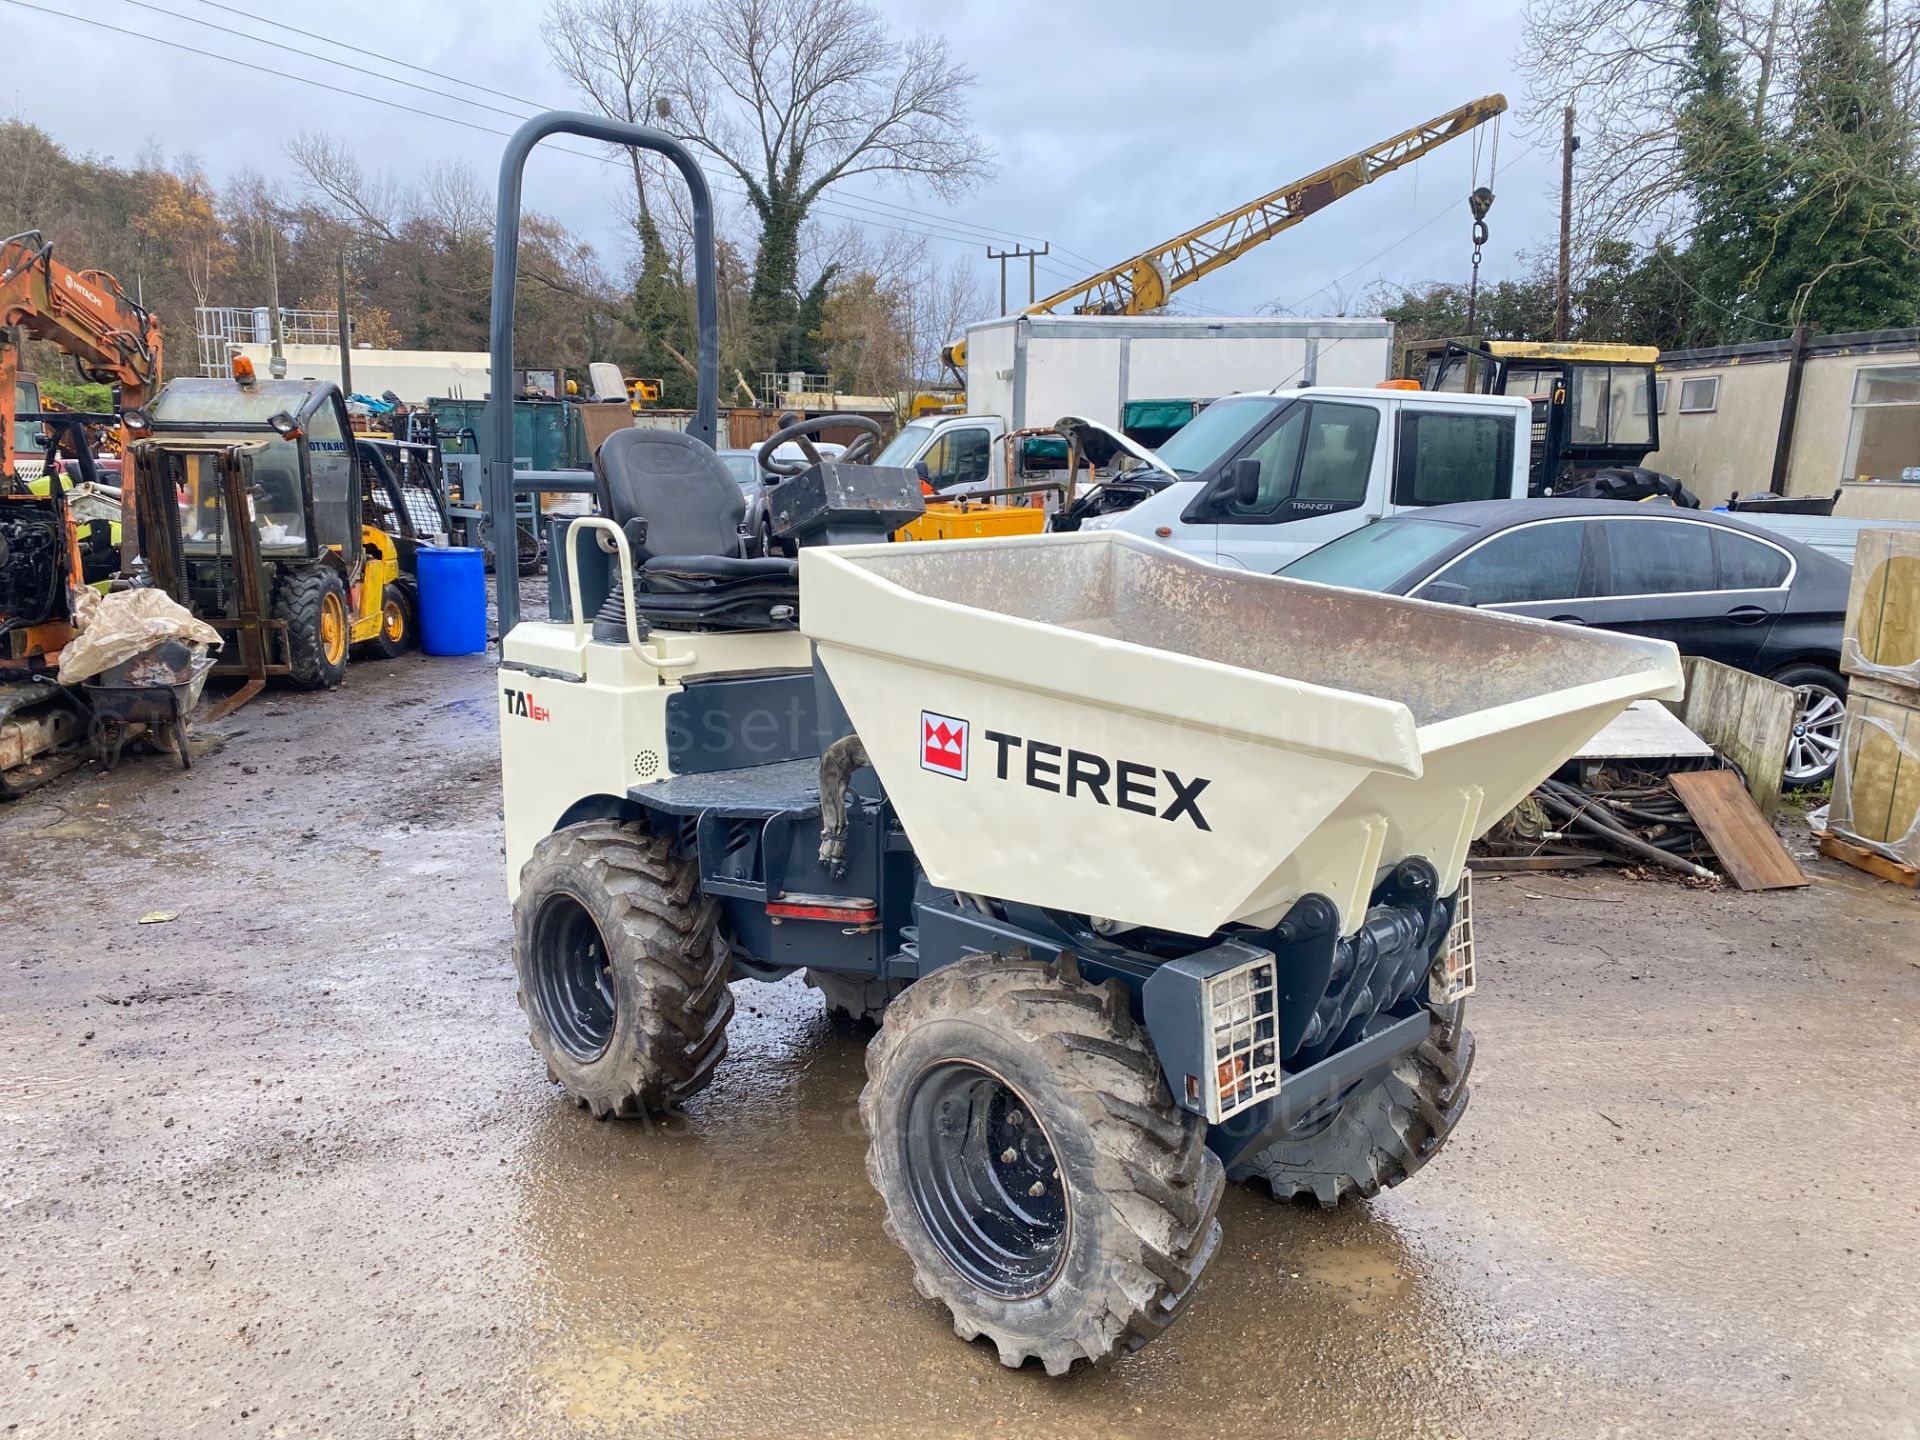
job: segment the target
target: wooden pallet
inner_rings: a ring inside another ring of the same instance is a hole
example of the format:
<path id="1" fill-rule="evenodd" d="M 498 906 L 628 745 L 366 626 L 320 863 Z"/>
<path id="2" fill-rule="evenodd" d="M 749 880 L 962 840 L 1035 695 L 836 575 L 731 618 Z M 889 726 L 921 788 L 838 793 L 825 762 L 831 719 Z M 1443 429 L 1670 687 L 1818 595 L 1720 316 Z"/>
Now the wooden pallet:
<path id="1" fill-rule="evenodd" d="M 1815 832 L 1818 850 L 1823 855 L 1890 882 L 1912 889 L 1920 888 L 1920 870 L 1856 844 L 1830 832 Z"/>

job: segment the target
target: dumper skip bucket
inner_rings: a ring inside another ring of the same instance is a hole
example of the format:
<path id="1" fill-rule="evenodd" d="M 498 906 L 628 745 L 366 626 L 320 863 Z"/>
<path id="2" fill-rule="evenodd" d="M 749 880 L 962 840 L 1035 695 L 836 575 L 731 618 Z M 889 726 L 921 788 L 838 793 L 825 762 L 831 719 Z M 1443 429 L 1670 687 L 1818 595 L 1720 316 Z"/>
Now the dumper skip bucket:
<path id="1" fill-rule="evenodd" d="M 1382 868 L 1421 855 L 1452 889 L 1473 840 L 1635 699 L 1683 694 L 1678 652 L 1662 642 L 1214 567 L 1130 535 L 1099 533 L 802 550 L 801 618 L 931 881 L 944 888 L 1203 936 L 1232 923 L 1273 924 L 1300 895 L 1317 891 L 1339 905 L 1345 930 L 1356 928 Z"/>

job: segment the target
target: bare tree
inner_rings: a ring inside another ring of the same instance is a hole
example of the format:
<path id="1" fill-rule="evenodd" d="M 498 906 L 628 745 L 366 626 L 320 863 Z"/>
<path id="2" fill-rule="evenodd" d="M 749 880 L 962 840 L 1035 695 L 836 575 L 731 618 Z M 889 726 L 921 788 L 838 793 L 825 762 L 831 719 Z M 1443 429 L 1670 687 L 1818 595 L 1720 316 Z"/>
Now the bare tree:
<path id="1" fill-rule="evenodd" d="M 978 263 L 965 255 L 952 258 L 945 266 L 928 263 L 909 288 L 908 321 L 911 327 L 912 383 L 937 383 L 943 378 L 941 351 L 950 343 L 964 337 L 967 325 L 994 316 L 998 308 Z"/>
<path id="2" fill-rule="evenodd" d="M 1537 144 L 1557 141 L 1563 108 L 1574 104 L 1581 143 L 1575 170 L 1574 223 L 1577 257 L 1601 241 L 1673 230 L 1687 222 L 1689 172 L 1682 149 L 1681 121 L 1698 72 L 1690 39 L 1704 6 L 1717 26 L 1738 92 L 1749 97 L 1756 128 L 1777 120 L 1792 100 L 1794 59 L 1790 36 L 1813 0 L 1528 0 L 1517 64 L 1529 83 L 1522 127 Z"/>
<path id="3" fill-rule="evenodd" d="M 634 124 L 655 124 L 659 105 L 665 95 L 670 58 L 683 17 L 675 7 L 652 0 L 553 0 L 540 30 L 548 50 L 558 68 L 590 104 L 606 117 Z M 653 191 L 661 178 L 658 166 L 639 151 L 617 146 L 610 148 L 628 162 L 632 185 L 632 207 L 628 218 L 644 251 L 655 223 Z"/>
<path id="4" fill-rule="evenodd" d="M 878 12 L 854 0 L 701 0 L 687 13 L 685 42 L 676 55 L 666 126 L 713 157 L 739 180 L 759 223 L 760 241 L 752 289 L 756 326 L 766 337 L 789 325 L 796 300 L 802 230 L 817 200 L 831 187 L 861 174 L 923 183 L 940 195 L 959 194 L 991 172 L 991 155 L 970 128 L 966 105 L 975 77 L 950 57 L 944 39 L 922 33 L 895 40 Z"/>
<path id="5" fill-rule="evenodd" d="M 423 173 L 417 203 L 420 213 L 430 217 L 454 244 L 490 239 L 494 220 L 494 198 L 480 183 L 472 167 L 463 161 L 438 161 L 428 165 Z"/>
<path id="6" fill-rule="evenodd" d="M 301 131 L 285 148 L 306 188 L 328 200 L 360 226 L 387 240 L 396 240 L 406 217 L 407 203 L 403 191 L 391 175 L 368 175 L 347 146 L 324 133 Z"/>

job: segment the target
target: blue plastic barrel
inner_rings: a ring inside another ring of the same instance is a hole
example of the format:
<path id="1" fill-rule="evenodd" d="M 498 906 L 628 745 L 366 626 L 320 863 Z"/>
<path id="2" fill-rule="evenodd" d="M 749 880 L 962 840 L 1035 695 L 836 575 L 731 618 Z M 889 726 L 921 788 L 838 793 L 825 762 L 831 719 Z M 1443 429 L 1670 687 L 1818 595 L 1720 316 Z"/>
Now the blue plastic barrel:
<path id="1" fill-rule="evenodd" d="M 488 646 L 486 581 L 482 549 L 470 547 L 421 548 L 417 552 L 418 603 L 421 645 L 426 655 L 457 656 L 484 652 Z"/>

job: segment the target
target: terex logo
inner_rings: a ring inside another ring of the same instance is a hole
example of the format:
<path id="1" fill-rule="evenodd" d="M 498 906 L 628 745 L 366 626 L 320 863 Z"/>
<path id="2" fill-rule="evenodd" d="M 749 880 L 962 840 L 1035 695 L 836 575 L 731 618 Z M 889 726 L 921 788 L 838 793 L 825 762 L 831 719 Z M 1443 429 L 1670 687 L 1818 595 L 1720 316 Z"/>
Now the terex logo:
<path id="1" fill-rule="evenodd" d="M 1189 781 L 1171 771 L 1129 760 L 1113 760 L 1085 751 L 984 729 L 984 738 L 996 747 L 996 779 L 1019 779 L 1030 787 L 1074 797 L 1084 792 L 1097 803 L 1171 821 L 1185 818 L 1203 832 L 1211 829 L 1196 801 L 1212 781 L 1203 777 Z M 1024 752 L 1023 762 L 1014 759 L 1016 749 Z"/>
<path id="2" fill-rule="evenodd" d="M 922 741 L 921 763 L 923 768 L 964 780 L 968 778 L 968 721 L 923 710 L 920 717 Z"/>
<path id="3" fill-rule="evenodd" d="M 503 688 L 507 713 L 514 716 L 523 717 L 540 723 L 550 720 L 551 713 L 549 709 L 534 702 L 528 692 L 512 688 Z"/>

